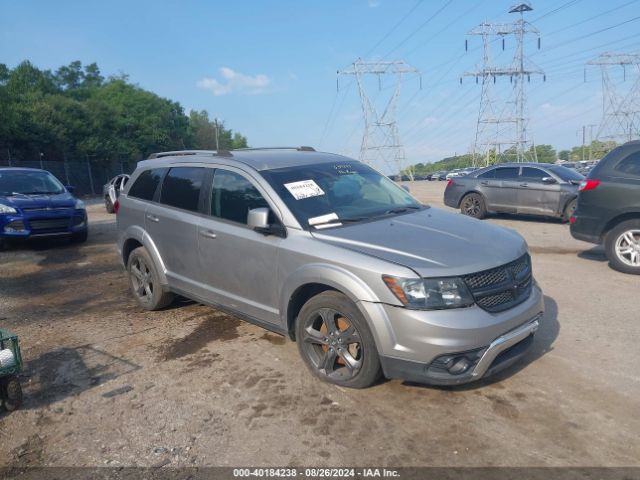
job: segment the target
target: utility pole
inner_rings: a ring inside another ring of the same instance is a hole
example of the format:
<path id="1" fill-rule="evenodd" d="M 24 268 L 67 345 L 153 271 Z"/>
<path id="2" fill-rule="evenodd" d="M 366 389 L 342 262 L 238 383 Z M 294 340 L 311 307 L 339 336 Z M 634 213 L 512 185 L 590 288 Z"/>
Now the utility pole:
<path id="1" fill-rule="evenodd" d="M 43 152 L 41 152 L 39 153 L 40 169 L 44 169 L 43 162 L 43 156 L 44 156 Z"/>
<path id="2" fill-rule="evenodd" d="M 525 57 L 524 46 L 527 34 L 536 35 L 540 49 L 539 31 L 531 24 L 524 20 L 524 13 L 533 10 L 529 3 L 520 3 L 511 8 L 508 13 L 520 13 L 520 19 L 515 22 L 503 24 L 483 23 L 470 31 L 468 35 L 481 36 L 483 41 L 483 64 L 473 71 L 465 72 L 463 76 L 474 76 L 477 82 L 482 79 L 482 90 L 473 151 L 473 166 L 482 166 L 492 163 L 492 155 L 497 161 L 505 153 L 513 152 L 518 163 L 526 160 L 527 151 L 532 144 L 527 137 L 527 130 L 529 119 L 526 114 L 525 80 L 529 83 L 531 75 L 542 75 L 545 81 L 544 72 Z M 501 40 L 503 51 L 505 47 L 505 39 L 511 36 L 515 38 L 516 46 L 510 66 L 504 67 L 495 66 L 492 61 L 491 45 L 495 37 Z M 508 77 L 513 90 L 504 98 L 499 100 L 497 82 L 498 77 Z M 535 151 L 532 160 L 536 158 Z"/>
<path id="3" fill-rule="evenodd" d="M 218 120 L 217 116 L 214 120 L 215 128 L 215 137 L 216 147 L 216 151 L 219 151 L 219 132 L 218 134 L 219 129 L 218 124 Z"/>
<path id="4" fill-rule="evenodd" d="M 593 60 L 589 61 L 587 65 L 599 66 L 601 71 L 603 104 L 602 119 L 596 134 L 596 139 L 603 139 L 624 142 L 640 138 L 640 54 L 631 54 L 603 53 Z M 623 82 L 630 80 L 630 87 L 625 91 L 622 87 L 620 82 L 613 79 L 610 71 L 613 67 L 622 67 Z"/>
<path id="5" fill-rule="evenodd" d="M 589 137 L 590 142 L 589 143 L 589 161 L 593 160 L 592 156 L 593 150 L 593 143 L 594 139 L 593 134 L 593 128 L 597 126 L 597 125 L 592 124 L 588 124 L 590 132 Z"/>
<path id="6" fill-rule="evenodd" d="M 402 60 L 390 61 L 367 61 L 358 58 L 347 68 L 337 72 L 338 77 L 346 75 L 354 75 L 358 87 L 364 121 L 364 129 L 360 151 L 360 160 L 374 167 L 387 170 L 385 173 L 396 173 L 401 174 L 406 162 L 404 148 L 400 141 L 396 118 L 396 112 L 403 75 L 408 74 L 420 74 L 419 70 L 413 67 Z M 393 76 L 396 83 L 381 115 L 367 93 L 365 81 L 368 76 L 376 76 L 378 81 L 378 91 L 382 90 L 381 83 L 384 76 Z M 413 181 L 413 173 L 409 170 L 408 175 Z"/>
<path id="7" fill-rule="evenodd" d="M 586 126 L 583 125 L 582 130 L 582 161 L 585 161 L 585 142 Z"/>

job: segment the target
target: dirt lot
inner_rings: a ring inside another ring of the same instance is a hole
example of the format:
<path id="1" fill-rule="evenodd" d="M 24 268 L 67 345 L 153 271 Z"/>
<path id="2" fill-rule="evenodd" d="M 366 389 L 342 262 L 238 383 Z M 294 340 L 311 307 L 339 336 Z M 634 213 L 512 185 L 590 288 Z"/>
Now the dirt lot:
<path id="1" fill-rule="evenodd" d="M 486 220 L 518 230 L 530 244 L 536 277 L 545 293 L 547 315 L 530 354 L 517 365 L 493 379 L 462 388 L 433 388 L 388 381 L 365 391 L 352 391 L 317 382 L 306 370 L 292 342 L 217 311 L 186 301 L 163 312 L 145 313 L 134 303 L 115 253 L 115 217 L 106 214 L 102 205 L 90 206 L 91 233 L 88 243 L 79 247 L 65 243 L 25 245 L 0 254 L 0 324 L 20 335 L 27 367 L 22 378 L 26 396 L 24 408 L 11 414 L 0 413 L 0 466 L 55 465 L 77 466 L 116 465 L 263 465 L 516 466 L 640 466 L 640 278 L 620 274 L 609 269 L 601 251 L 571 238 L 567 226 L 551 220 L 503 217 Z M 421 200 L 440 207 L 444 183 L 418 182 L 409 186 Z"/>

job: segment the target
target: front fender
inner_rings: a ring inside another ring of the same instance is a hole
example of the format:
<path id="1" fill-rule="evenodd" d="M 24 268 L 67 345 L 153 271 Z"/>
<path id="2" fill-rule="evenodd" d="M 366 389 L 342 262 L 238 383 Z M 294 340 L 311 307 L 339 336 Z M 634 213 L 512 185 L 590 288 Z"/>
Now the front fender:
<path id="1" fill-rule="evenodd" d="M 380 300 L 372 289 L 362 280 L 349 270 L 334 265 L 315 263 L 302 266 L 296 270 L 285 279 L 280 297 L 280 312 L 286 329 L 289 316 L 289 302 L 295 292 L 301 287 L 307 284 L 323 284 L 331 287 L 341 292 L 354 302 L 369 325 L 378 349 L 385 343 L 395 343 L 395 337 L 388 318 L 381 306 Z"/>

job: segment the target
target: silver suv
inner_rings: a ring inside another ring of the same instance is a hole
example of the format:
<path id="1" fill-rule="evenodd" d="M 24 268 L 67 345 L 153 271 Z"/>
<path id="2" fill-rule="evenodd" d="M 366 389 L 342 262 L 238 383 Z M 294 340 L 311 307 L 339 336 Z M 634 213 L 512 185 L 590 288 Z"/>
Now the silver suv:
<path id="1" fill-rule="evenodd" d="M 295 340 L 306 364 L 317 377 L 342 386 L 360 388 L 372 385 L 381 375 L 423 383 L 450 385 L 479 379 L 513 363 L 528 350 L 543 314 L 543 296 L 533 277 L 526 242 L 514 231 L 423 205 L 389 179 L 364 164 L 342 156 L 316 152 L 310 147 L 296 148 L 166 152 L 140 162 L 116 204 L 119 253 L 128 273 L 132 292 L 142 307 L 152 311 L 168 306 L 176 293 L 230 313 Z"/>

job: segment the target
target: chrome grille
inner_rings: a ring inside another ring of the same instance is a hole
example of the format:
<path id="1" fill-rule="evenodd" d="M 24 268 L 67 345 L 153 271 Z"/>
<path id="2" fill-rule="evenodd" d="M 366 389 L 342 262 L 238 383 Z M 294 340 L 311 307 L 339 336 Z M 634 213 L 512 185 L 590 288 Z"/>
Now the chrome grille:
<path id="1" fill-rule="evenodd" d="M 71 207 L 21 207 L 21 209 L 25 212 L 33 213 L 52 212 L 67 211 L 71 209 Z"/>
<path id="2" fill-rule="evenodd" d="M 32 231 L 66 231 L 69 227 L 70 221 L 70 217 L 61 217 L 63 218 L 41 219 L 29 219 L 29 225 Z"/>
<path id="3" fill-rule="evenodd" d="M 529 255 L 526 254 L 516 260 L 505 265 L 488 270 L 471 274 L 463 277 L 477 304 L 482 308 L 491 312 L 497 312 L 509 309 L 523 302 L 530 296 L 532 289 L 532 269 Z"/>

